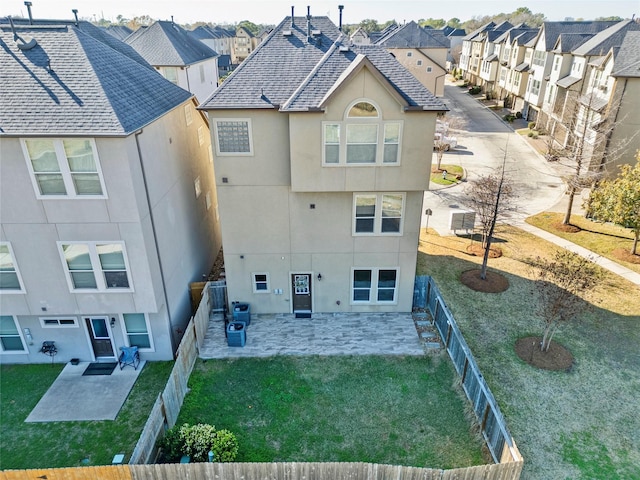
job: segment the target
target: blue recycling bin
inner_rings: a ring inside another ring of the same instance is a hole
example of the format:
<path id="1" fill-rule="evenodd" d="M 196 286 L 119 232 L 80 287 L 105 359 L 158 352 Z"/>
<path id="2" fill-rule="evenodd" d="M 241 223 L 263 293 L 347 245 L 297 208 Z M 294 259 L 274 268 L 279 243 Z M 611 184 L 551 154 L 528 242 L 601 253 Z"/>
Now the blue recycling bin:
<path id="1" fill-rule="evenodd" d="M 228 346 L 233 347 L 244 347 L 246 343 L 246 324 L 243 322 L 230 322 L 227 328 L 227 340 Z"/>
<path id="2" fill-rule="evenodd" d="M 244 322 L 248 327 L 250 324 L 251 317 L 250 312 L 250 304 L 248 303 L 235 302 L 233 306 L 233 321 L 239 321 Z"/>

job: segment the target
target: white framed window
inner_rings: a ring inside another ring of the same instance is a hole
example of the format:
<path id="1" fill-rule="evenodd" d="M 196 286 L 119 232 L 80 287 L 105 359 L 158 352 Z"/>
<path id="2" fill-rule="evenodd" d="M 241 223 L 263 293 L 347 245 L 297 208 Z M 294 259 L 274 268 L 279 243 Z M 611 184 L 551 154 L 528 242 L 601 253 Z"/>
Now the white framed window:
<path id="1" fill-rule="evenodd" d="M 192 124 L 193 120 L 192 113 L 192 106 L 189 102 L 189 104 L 185 105 L 184 109 L 186 125 L 188 126 Z"/>
<path id="2" fill-rule="evenodd" d="M 172 83 L 177 85 L 178 83 L 178 71 L 177 67 L 163 67 L 163 72 L 162 70 L 163 75 L 166 79 Z"/>
<path id="3" fill-rule="evenodd" d="M 417 60 L 416 65 L 418 66 L 422 66 L 423 62 L 422 60 Z"/>
<path id="4" fill-rule="evenodd" d="M 155 351 L 148 316 L 143 313 L 126 313 L 121 315 L 121 323 L 123 330 L 125 333 L 125 339 L 127 346 L 137 346 L 140 351 Z"/>
<path id="5" fill-rule="evenodd" d="M 426 72 L 429 73 L 433 72 L 432 71 L 432 67 L 431 66 L 427 66 L 426 68 Z"/>
<path id="6" fill-rule="evenodd" d="M 407 57 L 412 57 L 412 52 L 410 51 L 409 50 L 406 54 Z"/>
<path id="7" fill-rule="evenodd" d="M 79 326 L 78 321 L 76 317 L 40 317 L 39 319 L 40 323 L 43 328 L 78 328 Z"/>
<path id="8" fill-rule="evenodd" d="M 538 80 L 532 79 L 531 83 L 530 84 L 530 90 L 531 94 L 536 95 L 538 95 L 540 90 L 541 82 Z"/>
<path id="9" fill-rule="evenodd" d="M 393 304 L 397 303 L 398 279 L 398 268 L 362 268 L 357 267 L 352 268 L 351 295 L 351 304 Z"/>
<path id="10" fill-rule="evenodd" d="M 353 235 L 401 235 L 403 228 L 403 218 L 405 193 L 391 193 L 379 194 L 367 193 L 365 194 L 354 194 L 353 219 Z"/>
<path id="11" fill-rule="evenodd" d="M 14 254 L 10 242 L 0 242 L 0 293 L 25 293 L 21 276 L 16 263 Z"/>
<path id="12" fill-rule="evenodd" d="M 250 119 L 217 119 L 214 123 L 214 132 L 216 147 L 216 152 L 218 155 L 253 156 L 253 150 L 251 123 Z"/>
<path id="13" fill-rule="evenodd" d="M 23 139 L 21 143 L 36 195 L 38 199 L 53 198 L 106 198 L 106 191 L 94 140 L 78 138 L 56 139 L 41 138 L 39 139 Z"/>
<path id="14" fill-rule="evenodd" d="M 133 291 L 124 242 L 71 242 L 59 241 L 58 244 L 70 291 L 75 292 L 116 291 Z"/>
<path id="15" fill-rule="evenodd" d="M 554 59 L 554 65 L 553 70 L 556 71 L 559 69 L 561 60 L 561 57 L 557 56 Z"/>
<path id="16" fill-rule="evenodd" d="M 19 354 L 27 352 L 20 327 L 14 316 L 10 315 L 0 315 L 0 353 L 5 354 Z"/>
<path id="17" fill-rule="evenodd" d="M 253 293 L 270 293 L 269 280 L 269 274 L 265 272 L 253 272 L 251 275 L 252 279 Z"/>
<path id="18" fill-rule="evenodd" d="M 545 62 L 546 56 L 546 51 L 538 50 L 536 50 L 533 54 L 533 62 L 532 60 L 533 65 L 543 66 Z"/>
<path id="19" fill-rule="evenodd" d="M 327 166 L 334 165 L 396 165 L 400 163 L 401 142 L 402 134 L 402 121 L 383 122 L 377 106 L 367 100 L 360 100 L 353 103 L 347 108 L 344 122 L 323 122 L 323 165 Z"/>
<path id="20" fill-rule="evenodd" d="M 194 187 L 196 198 L 200 198 L 199 197 L 201 194 L 201 183 L 199 175 L 195 180 L 194 183 Z"/>

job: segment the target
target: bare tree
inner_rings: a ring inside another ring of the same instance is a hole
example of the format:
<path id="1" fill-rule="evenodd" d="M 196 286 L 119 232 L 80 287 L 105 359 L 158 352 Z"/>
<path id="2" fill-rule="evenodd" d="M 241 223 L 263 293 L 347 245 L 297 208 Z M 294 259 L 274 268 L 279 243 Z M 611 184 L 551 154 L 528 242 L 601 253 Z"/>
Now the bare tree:
<path id="1" fill-rule="evenodd" d="M 515 196 L 513 188 L 508 178 L 505 177 L 505 167 L 507 152 L 506 147 L 502 166 L 499 173 L 483 176 L 471 182 L 468 192 L 470 199 L 470 205 L 474 210 L 480 222 L 482 239 L 482 246 L 484 250 L 483 262 L 480 277 L 483 281 L 486 279 L 487 266 L 491 244 L 495 227 L 499 219 L 503 218 L 511 206 L 512 201 Z"/>
<path id="2" fill-rule="evenodd" d="M 534 292 L 540 300 L 540 306 L 538 314 L 543 324 L 543 335 L 540 347 L 543 352 L 548 351 L 552 339 L 560 325 L 568 322 L 590 305 L 578 295 L 587 296 L 591 293 L 600 280 L 600 270 L 590 259 L 579 256 L 567 250 L 558 251 L 552 260 L 539 258 L 529 260 L 533 267 L 534 287 Z"/>
<path id="3" fill-rule="evenodd" d="M 607 173 L 607 167 L 615 163 L 625 154 L 632 138 L 618 140 L 614 143 L 610 141 L 616 123 L 622 120 L 616 117 L 620 100 L 614 99 L 608 102 L 593 89 L 589 93 L 582 95 L 577 92 L 569 92 L 565 101 L 563 116 L 563 127 L 566 132 L 565 144 L 554 150 L 550 150 L 559 163 L 568 168 L 570 172 L 564 179 L 567 185 L 568 203 L 562 223 L 569 225 L 575 196 L 584 188 L 589 188 L 604 177 Z"/>

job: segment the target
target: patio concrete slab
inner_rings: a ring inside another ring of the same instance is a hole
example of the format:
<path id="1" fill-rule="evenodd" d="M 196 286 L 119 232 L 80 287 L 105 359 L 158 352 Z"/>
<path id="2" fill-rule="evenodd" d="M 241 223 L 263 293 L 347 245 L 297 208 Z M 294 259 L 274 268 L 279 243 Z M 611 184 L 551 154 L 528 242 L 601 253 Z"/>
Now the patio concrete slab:
<path id="1" fill-rule="evenodd" d="M 291 314 L 252 314 L 250 323 L 246 331 L 246 343 L 244 347 L 228 346 L 224 333 L 224 321 L 221 315 L 212 317 L 200 354 L 201 359 L 256 357 L 266 357 L 280 355 L 424 355 L 425 351 L 420 341 L 411 313 L 314 313 L 311 318 L 296 318 Z"/>
<path id="2" fill-rule="evenodd" d="M 67 364 L 60 374 L 27 418 L 26 422 L 82 421 L 99 420 L 115 420 L 121 408 L 124 403 L 144 366 L 145 361 L 141 361 L 136 371 L 131 367 L 125 367 L 122 371 L 117 365 L 111 375 L 97 375 L 83 376 L 82 374 L 90 362 L 82 362 L 77 365 Z"/>

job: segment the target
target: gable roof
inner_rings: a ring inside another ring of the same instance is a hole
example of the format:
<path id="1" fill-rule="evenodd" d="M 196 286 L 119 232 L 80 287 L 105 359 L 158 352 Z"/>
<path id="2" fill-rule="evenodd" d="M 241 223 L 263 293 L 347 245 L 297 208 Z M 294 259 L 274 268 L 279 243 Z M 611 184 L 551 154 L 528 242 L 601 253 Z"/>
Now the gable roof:
<path id="1" fill-rule="evenodd" d="M 314 111 L 320 109 L 323 100 L 355 62 L 361 63 L 364 56 L 368 62 L 367 68 L 376 70 L 404 101 L 408 109 L 445 111 L 446 107 L 435 97 L 389 53 L 378 45 L 352 45 L 327 17 L 311 17 L 311 30 L 320 30 L 320 35 L 307 39 L 306 17 L 294 17 L 293 26 L 290 17 L 286 17 L 218 89 L 199 107 L 203 109 L 276 109 L 283 111 Z"/>
<path id="2" fill-rule="evenodd" d="M 561 21 L 559 22 L 544 22 L 540 30 L 540 35 L 544 34 L 545 43 L 544 50 L 547 51 L 551 51 L 554 47 L 558 38 L 558 36 L 564 33 L 572 33 L 595 34 L 619 22 L 611 21 Z"/>
<path id="3" fill-rule="evenodd" d="M 450 41 L 446 38 L 441 30 L 426 29 L 422 28 L 415 22 L 412 21 L 396 29 L 384 37 L 381 38 L 375 43 L 386 48 L 449 48 Z"/>
<path id="4" fill-rule="evenodd" d="M 0 83 L 2 90 L 0 97 L 0 135 L 127 135 L 143 127 L 192 97 L 190 93 L 166 80 L 151 68 L 146 67 L 101 42 L 74 25 L 20 25 L 16 26 L 16 33 L 23 38 L 33 37 L 38 43 L 31 49 L 20 49 L 9 25 L 0 25 Z"/>
<path id="5" fill-rule="evenodd" d="M 111 25 L 104 28 L 105 32 L 109 34 L 122 41 L 132 33 L 133 33 L 133 30 L 123 25 Z"/>
<path id="6" fill-rule="evenodd" d="M 185 66 L 200 62 L 217 56 L 216 52 L 189 34 L 178 25 L 170 21 L 158 21 L 147 27 L 142 27 L 125 39 L 126 43 L 130 45 L 149 63 L 154 66 Z"/>
<path id="7" fill-rule="evenodd" d="M 586 33 L 561 33 L 558 37 L 556 42 L 552 51 L 554 53 L 569 53 L 579 46 L 587 40 L 593 37 L 594 34 Z"/>
<path id="8" fill-rule="evenodd" d="M 615 58 L 614 69 L 612 76 L 617 77 L 627 77 L 640 78 L 640 32 L 636 31 L 631 31 L 626 33 L 625 37 Z"/>
<path id="9" fill-rule="evenodd" d="M 572 52 L 575 55 L 585 56 L 592 55 L 605 55 L 613 47 L 620 46 L 625 36 L 626 32 L 640 30 L 640 25 L 631 20 L 625 20 L 601 31 L 595 35 L 590 39 L 586 41 Z"/>

